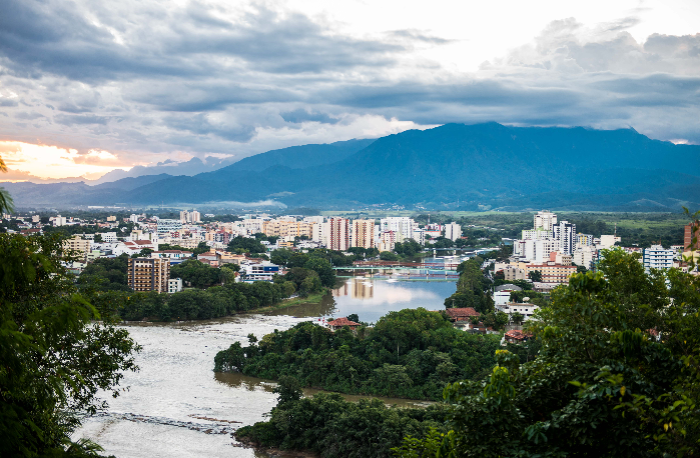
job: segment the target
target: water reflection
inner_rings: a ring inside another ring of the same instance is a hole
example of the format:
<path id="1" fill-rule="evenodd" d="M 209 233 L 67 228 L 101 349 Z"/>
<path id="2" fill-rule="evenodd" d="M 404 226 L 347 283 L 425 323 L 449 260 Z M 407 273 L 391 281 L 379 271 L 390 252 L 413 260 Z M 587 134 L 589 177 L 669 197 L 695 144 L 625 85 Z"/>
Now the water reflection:
<path id="1" fill-rule="evenodd" d="M 221 383 L 240 390 L 251 391 L 256 391 L 272 393 L 277 384 L 275 381 L 248 376 L 240 373 L 215 373 L 215 380 Z M 394 405 L 402 407 L 423 407 L 434 403 L 427 401 L 420 401 L 398 398 L 376 396 L 356 395 L 340 394 L 346 400 L 352 402 L 356 402 L 361 399 L 378 399 L 388 405 Z M 303 392 L 304 396 L 309 397 L 326 391 L 304 387 Z"/>
<path id="2" fill-rule="evenodd" d="M 402 309 L 423 307 L 429 310 L 437 310 L 444 309 L 444 300 L 455 292 L 455 282 L 440 282 L 393 281 L 364 277 L 342 278 L 337 287 L 328 294 L 318 304 L 303 304 L 269 312 L 269 315 L 289 315 L 302 318 L 322 318 L 346 316 L 355 313 L 363 322 L 375 322 L 382 316 L 391 311 L 397 311 Z"/>

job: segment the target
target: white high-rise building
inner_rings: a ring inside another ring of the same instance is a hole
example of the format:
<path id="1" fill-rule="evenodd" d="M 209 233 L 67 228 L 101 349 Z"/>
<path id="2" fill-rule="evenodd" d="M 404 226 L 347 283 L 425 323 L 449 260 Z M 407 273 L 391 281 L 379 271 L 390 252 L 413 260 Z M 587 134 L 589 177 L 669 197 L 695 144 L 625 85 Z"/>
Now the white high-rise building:
<path id="1" fill-rule="evenodd" d="M 65 226 L 67 221 L 66 222 L 66 217 L 62 217 L 60 214 L 53 218 L 53 225 L 56 227 Z"/>
<path id="2" fill-rule="evenodd" d="M 542 240 L 553 239 L 553 230 L 537 229 L 533 229 L 531 230 L 522 230 L 522 240 Z"/>
<path id="3" fill-rule="evenodd" d="M 455 241 L 460 238 L 461 238 L 462 234 L 461 226 L 453 222 L 445 225 L 445 238 Z"/>
<path id="4" fill-rule="evenodd" d="M 199 211 L 193 210 L 194 211 L 190 212 L 190 217 L 189 222 L 194 223 L 202 222 L 201 221 L 201 215 Z"/>
<path id="5" fill-rule="evenodd" d="M 159 219 L 157 223 L 157 230 L 158 234 L 162 234 L 167 233 L 178 231 L 182 228 L 182 224 L 180 220 L 168 219 Z"/>
<path id="6" fill-rule="evenodd" d="M 649 248 L 644 248 L 643 262 L 645 270 L 648 274 L 651 268 L 660 269 L 669 269 L 673 267 L 674 254 L 674 250 L 664 248 L 660 245 L 653 245 Z"/>
<path id="7" fill-rule="evenodd" d="M 319 223 L 312 223 L 312 241 L 319 243 L 324 247 L 328 247 L 330 231 L 330 224 L 327 222 L 321 222 Z"/>
<path id="8" fill-rule="evenodd" d="M 403 242 L 404 240 L 413 236 L 413 229 L 414 221 L 408 217 L 389 217 L 380 219 L 380 232 L 391 231 L 396 232 L 396 242 Z"/>
<path id="9" fill-rule="evenodd" d="M 572 224 L 567 221 L 562 221 L 553 226 L 554 239 L 560 241 L 560 251 L 564 254 L 573 254 L 576 243 L 576 225 Z"/>
<path id="10" fill-rule="evenodd" d="M 534 226 L 535 230 L 542 229 L 548 231 L 552 231 L 555 224 L 557 224 L 557 215 L 548 211 L 539 211 L 534 218 Z"/>

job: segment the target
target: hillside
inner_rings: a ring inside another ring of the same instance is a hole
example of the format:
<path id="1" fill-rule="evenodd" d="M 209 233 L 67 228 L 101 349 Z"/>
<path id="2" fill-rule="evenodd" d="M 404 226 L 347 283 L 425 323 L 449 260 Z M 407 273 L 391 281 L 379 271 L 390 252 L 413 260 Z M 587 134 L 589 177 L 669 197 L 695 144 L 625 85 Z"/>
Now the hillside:
<path id="1" fill-rule="evenodd" d="M 473 125 L 449 124 L 423 131 L 412 130 L 370 141 L 361 140 L 324 145 L 309 145 L 268 152 L 212 172 L 193 176 L 170 177 L 119 193 L 119 202 L 141 205 L 157 203 L 254 202 L 273 199 L 289 206 L 309 205 L 341 208 L 388 203 L 435 208 L 475 209 L 488 207 L 514 210 L 541 207 L 583 210 L 679 210 L 681 205 L 691 205 L 700 190 L 700 146 L 674 144 L 651 139 L 631 129 L 601 130 L 579 128 L 555 128 L 515 127 L 487 123 Z M 109 200 L 109 192 L 98 196 L 86 195 L 84 200 Z"/>

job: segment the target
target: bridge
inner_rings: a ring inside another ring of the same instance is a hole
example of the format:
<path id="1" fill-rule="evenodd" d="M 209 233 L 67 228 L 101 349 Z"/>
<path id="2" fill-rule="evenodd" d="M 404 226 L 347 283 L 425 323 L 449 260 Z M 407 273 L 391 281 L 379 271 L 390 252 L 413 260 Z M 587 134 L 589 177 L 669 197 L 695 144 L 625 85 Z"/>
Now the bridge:
<path id="1" fill-rule="evenodd" d="M 356 261 L 353 266 L 338 267 L 334 267 L 335 270 L 342 271 L 392 271 L 387 275 L 381 275 L 379 276 L 393 277 L 395 274 L 398 278 L 405 279 L 417 278 L 428 279 L 457 279 L 459 275 L 456 270 L 457 264 L 447 264 L 432 262 L 411 262 L 389 261 Z"/>

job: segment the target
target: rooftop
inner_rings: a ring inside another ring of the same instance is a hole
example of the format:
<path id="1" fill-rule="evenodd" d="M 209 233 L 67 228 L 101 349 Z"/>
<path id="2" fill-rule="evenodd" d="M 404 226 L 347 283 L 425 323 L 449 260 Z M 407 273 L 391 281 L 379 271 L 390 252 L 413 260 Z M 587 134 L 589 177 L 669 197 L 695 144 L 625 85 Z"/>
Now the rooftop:
<path id="1" fill-rule="evenodd" d="M 343 317 L 335 320 L 329 321 L 328 324 L 330 326 L 338 327 L 338 326 L 342 327 L 343 326 L 360 326 L 360 323 L 357 323 L 346 318 L 347 317 Z"/>

